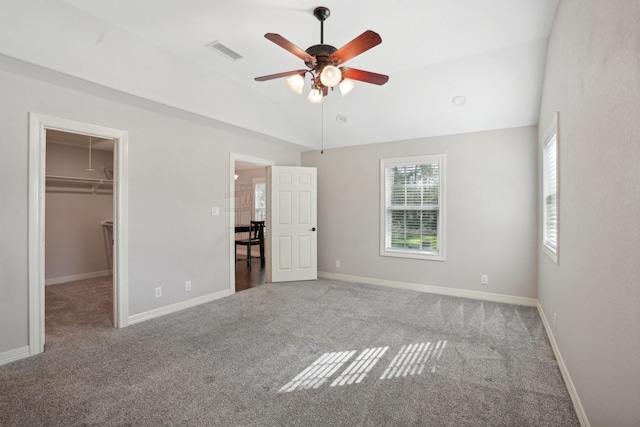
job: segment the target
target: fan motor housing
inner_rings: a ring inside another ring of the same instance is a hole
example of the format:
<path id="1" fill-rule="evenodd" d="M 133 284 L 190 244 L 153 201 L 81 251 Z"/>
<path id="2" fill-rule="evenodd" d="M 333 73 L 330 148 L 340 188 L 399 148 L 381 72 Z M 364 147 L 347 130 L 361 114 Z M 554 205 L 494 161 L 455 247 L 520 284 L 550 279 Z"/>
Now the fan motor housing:
<path id="1" fill-rule="evenodd" d="M 315 58 L 315 62 L 305 61 L 305 63 L 309 68 L 313 68 L 318 64 L 326 64 L 331 63 L 335 65 L 337 58 L 333 59 L 329 59 L 332 54 L 338 50 L 333 46 L 325 44 L 317 44 L 319 45 L 314 45 L 305 50 L 311 57 Z"/>

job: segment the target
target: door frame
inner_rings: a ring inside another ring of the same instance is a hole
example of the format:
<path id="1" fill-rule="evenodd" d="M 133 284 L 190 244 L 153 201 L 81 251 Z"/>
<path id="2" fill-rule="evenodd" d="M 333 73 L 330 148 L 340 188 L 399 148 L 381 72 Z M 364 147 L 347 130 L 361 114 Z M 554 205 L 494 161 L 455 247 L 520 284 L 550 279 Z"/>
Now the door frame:
<path id="1" fill-rule="evenodd" d="M 235 266 L 236 262 L 235 257 L 235 183 L 234 175 L 235 173 L 235 162 L 237 161 L 255 164 L 258 166 L 275 166 L 275 161 L 274 160 L 255 157 L 231 152 L 230 155 L 229 182 L 229 206 L 227 214 L 227 221 L 229 233 L 230 278 L 229 289 L 232 295 L 235 293 Z"/>
<path id="2" fill-rule="evenodd" d="M 113 195 L 114 213 L 113 282 L 113 300 L 114 304 L 113 315 L 114 326 L 119 329 L 128 325 L 128 132 L 80 122 L 29 112 L 29 179 L 28 222 L 28 269 L 29 303 L 28 307 L 29 327 L 29 354 L 34 355 L 44 351 L 45 333 L 45 219 L 46 129 L 76 133 L 114 140 L 114 190 Z"/>

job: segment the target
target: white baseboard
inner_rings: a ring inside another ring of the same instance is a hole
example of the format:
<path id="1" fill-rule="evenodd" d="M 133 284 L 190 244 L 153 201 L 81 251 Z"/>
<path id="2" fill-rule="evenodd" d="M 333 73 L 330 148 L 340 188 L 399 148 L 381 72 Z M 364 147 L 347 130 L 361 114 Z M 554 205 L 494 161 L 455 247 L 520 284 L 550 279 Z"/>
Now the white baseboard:
<path id="1" fill-rule="evenodd" d="M 590 424 L 580 400 L 576 389 L 573 383 L 568 370 L 565 364 L 556 341 L 551 327 L 541 306 L 538 301 L 537 308 L 546 331 L 562 376 L 571 398 L 578 418 L 582 427 L 590 427 Z"/>
<path id="2" fill-rule="evenodd" d="M 131 325 L 162 316 L 186 309 L 202 304 L 210 302 L 233 294 L 234 292 L 229 289 L 216 292 L 181 302 L 162 307 L 141 313 L 129 316 L 128 319 L 128 325 Z"/>
<path id="3" fill-rule="evenodd" d="M 442 287 L 420 284 L 402 282 L 363 277 L 344 275 L 326 272 L 318 272 L 318 277 L 335 280 L 383 286 L 429 293 L 467 298 L 526 306 L 537 307 L 538 303 L 537 299 L 484 292 Z"/>
<path id="4" fill-rule="evenodd" d="M 94 278 L 112 275 L 112 270 L 104 270 L 102 271 L 92 272 L 54 278 L 50 278 L 45 280 L 45 286 L 63 283 Z"/>
<path id="5" fill-rule="evenodd" d="M 14 349 L 0 353 L 0 366 L 22 359 L 31 356 L 29 346 L 25 346 Z"/>

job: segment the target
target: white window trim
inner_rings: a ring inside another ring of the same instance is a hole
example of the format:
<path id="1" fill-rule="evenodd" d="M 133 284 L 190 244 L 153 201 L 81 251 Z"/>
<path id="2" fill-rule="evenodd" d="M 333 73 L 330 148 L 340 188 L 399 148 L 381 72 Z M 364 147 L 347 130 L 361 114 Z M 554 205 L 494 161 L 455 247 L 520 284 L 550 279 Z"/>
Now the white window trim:
<path id="1" fill-rule="evenodd" d="M 560 157 L 559 152 L 558 117 L 557 111 L 553 117 L 550 124 L 541 139 L 542 161 L 542 183 L 541 196 L 542 212 L 541 241 L 542 251 L 554 262 L 558 265 L 558 256 L 560 244 L 560 192 L 559 171 L 560 167 L 559 162 Z M 548 180 L 546 162 L 546 150 L 547 146 L 555 135 L 556 153 L 556 243 L 555 248 L 547 243 L 546 210 L 545 204 L 547 180 Z"/>
<path id="2" fill-rule="evenodd" d="M 429 260 L 440 261 L 445 261 L 445 247 L 446 215 L 446 153 L 441 154 L 414 156 L 409 157 L 389 158 L 380 160 L 380 255 L 383 256 Z M 440 212 L 438 216 L 438 253 L 417 251 L 417 250 L 386 248 L 386 241 L 386 174 L 385 170 L 388 166 L 409 165 L 424 163 L 432 163 L 438 161 L 440 169 L 440 191 L 439 198 Z"/>

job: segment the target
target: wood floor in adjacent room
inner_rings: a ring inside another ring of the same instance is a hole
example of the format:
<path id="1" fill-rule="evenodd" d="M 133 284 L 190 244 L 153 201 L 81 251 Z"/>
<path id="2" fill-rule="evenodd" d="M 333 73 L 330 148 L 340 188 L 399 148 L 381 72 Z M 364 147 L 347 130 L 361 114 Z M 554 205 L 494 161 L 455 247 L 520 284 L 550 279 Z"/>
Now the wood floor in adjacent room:
<path id="1" fill-rule="evenodd" d="M 236 292 L 259 286 L 266 282 L 266 268 L 261 268 L 260 259 L 252 259 L 251 270 L 250 272 L 245 261 L 240 261 L 236 262 L 235 269 L 236 282 L 235 285 Z"/>

